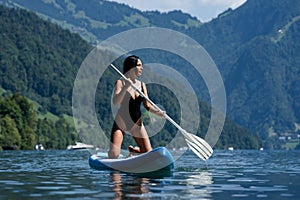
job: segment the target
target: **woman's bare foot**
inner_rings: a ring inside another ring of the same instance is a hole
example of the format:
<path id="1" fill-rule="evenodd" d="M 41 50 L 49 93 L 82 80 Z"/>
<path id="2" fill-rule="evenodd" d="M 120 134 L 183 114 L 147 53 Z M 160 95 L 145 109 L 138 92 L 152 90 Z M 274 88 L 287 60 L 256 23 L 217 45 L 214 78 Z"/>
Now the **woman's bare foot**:
<path id="1" fill-rule="evenodd" d="M 134 147 L 131 145 L 127 147 L 129 148 L 128 149 L 130 153 L 130 156 L 132 156 L 140 153 L 140 148 L 138 147 Z"/>

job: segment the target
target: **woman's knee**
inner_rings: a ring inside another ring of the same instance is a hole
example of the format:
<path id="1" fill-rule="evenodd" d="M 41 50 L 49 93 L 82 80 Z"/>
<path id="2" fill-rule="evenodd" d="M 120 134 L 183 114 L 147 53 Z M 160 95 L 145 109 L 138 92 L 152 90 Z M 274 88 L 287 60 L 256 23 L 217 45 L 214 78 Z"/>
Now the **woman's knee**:
<path id="1" fill-rule="evenodd" d="M 111 150 L 108 151 L 108 157 L 113 159 L 117 159 L 119 157 L 120 153 L 120 151 L 111 149 Z"/>

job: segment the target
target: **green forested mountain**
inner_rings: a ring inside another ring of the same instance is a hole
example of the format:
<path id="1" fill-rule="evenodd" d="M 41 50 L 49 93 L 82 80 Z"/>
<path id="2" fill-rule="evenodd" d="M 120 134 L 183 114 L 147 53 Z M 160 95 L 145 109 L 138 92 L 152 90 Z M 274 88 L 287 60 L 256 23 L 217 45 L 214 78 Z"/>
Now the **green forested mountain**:
<path id="1" fill-rule="evenodd" d="M 197 38 L 211 54 L 218 66 L 224 78 L 228 100 L 228 115 L 240 124 L 259 134 L 263 140 L 273 140 L 284 135 L 289 135 L 296 138 L 299 133 L 299 124 L 300 120 L 299 111 L 299 95 L 300 55 L 298 50 L 300 47 L 300 1 L 288 1 L 272 0 L 268 1 L 256 0 L 249 0 L 237 10 L 229 10 L 217 18 L 197 29 L 193 29 L 191 33 L 193 37 Z"/>
<path id="2" fill-rule="evenodd" d="M 226 89 L 228 109 L 227 115 L 239 124 L 246 127 L 254 133 L 259 134 L 261 138 L 267 141 L 276 141 L 280 136 L 289 135 L 296 138 L 299 133 L 300 122 L 299 105 L 299 74 L 299 37 L 300 2 L 295 0 L 249 0 L 236 10 L 229 9 L 208 23 L 203 24 L 190 16 L 177 11 L 167 13 L 151 12 L 142 12 L 122 4 L 104 1 L 91 1 L 87 3 L 82 0 L 54 1 L 37 0 L 33 1 L 11 0 L 10 5 L 22 6 L 41 14 L 64 26 L 69 27 L 84 36 L 90 35 L 95 40 L 101 40 L 122 31 L 137 27 L 155 26 L 169 28 L 185 33 L 199 42 L 210 54 L 216 63 L 223 77 Z M 205 89 L 204 85 L 195 85 L 197 92 L 201 98 L 208 101 L 207 94 L 202 94 Z M 167 64 L 176 67 L 179 62 L 168 59 Z M 193 83 L 200 82 L 191 75 L 187 75 Z M 158 60 L 162 60 L 163 56 Z"/>
<path id="3" fill-rule="evenodd" d="M 0 100 L 1 104 L 0 115 L 1 129 L 0 146 L 4 148 L 11 147 L 18 149 L 33 149 L 34 145 L 41 142 L 48 149 L 64 148 L 68 145 L 73 143 L 79 137 L 75 133 L 74 127 L 63 117 L 63 114 L 71 115 L 71 103 L 72 87 L 78 67 L 91 47 L 77 35 L 61 29 L 60 27 L 44 21 L 38 18 L 35 14 L 22 10 L 10 10 L 1 6 L 0 9 L 0 21 L 1 25 L 0 32 L 0 74 L 1 78 L 0 82 L 1 88 L 5 89 Z M 22 96 L 26 96 L 42 105 L 37 110 Z M 48 118 L 42 118 L 39 116 L 46 116 L 48 111 L 58 116 L 54 119 Z M 27 115 L 27 109 L 30 114 L 30 116 Z M 67 87 L 61 87 L 65 85 L 70 85 Z M 18 93 L 22 95 L 11 95 Z"/>
<path id="4" fill-rule="evenodd" d="M 0 44 L 0 85 L 6 92 L 2 93 L 0 114 L 2 130 L 0 136 L 0 142 L 1 146 L 14 146 L 21 149 L 31 149 L 35 143 L 41 143 L 47 148 L 64 148 L 73 141 L 77 139 L 71 124 L 63 117 L 66 114 L 71 115 L 71 102 L 73 85 L 77 71 L 82 61 L 92 48 L 89 44 L 76 34 L 73 34 L 53 24 L 40 19 L 37 15 L 20 9 L 10 9 L 0 6 L 0 38 L 2 42 Z M 99 121 L 105 132 L 109 133 L 113 119 L 110 109 L 110 97 L 114 82 L 119 77 L 108 70 L 101 80 L 97 93 L 97 109 L 100 110 L 99 115 Z M 237 148 L 259 148 L 261 144 L 258 138 L 244 129 L 227 120 L 222 139 L 217 145 L 218 148 L 226 148 L 231 145 Z M 155 101 L 162 100 L 162 104 L 177 120 L 180 115 L 180 111 L 174 108 L 174 101 L 171 94 L 167 92 L 158 92 L 162 89 L 154 86 L 149 86 L 149 90 L 154 97 L 156 97 Z M 175 133 L 175 128 L 168 123 L 159 135 L 152 138 L 154 146 L 163 145 L 173 137 Z M 201 104 L 201 113 L 202 123 L 198 133 L 200 135 L 204 133 L 208 126 L 210 109 L 205 103 Z M 36 117 L 48 111 L 58 116 L 58 120 L 52 120 L 46 117 Z M 35 111 L 32 106 L 23 96 L 31 99 L 42 105 Z M 30 118 L 26 115 L 25 111 L 30 112 Z M 125 145 L 129 144 L 133 141 L 128 140 Z M 10 103 L 12 106 L 5 106 Z M 240 140 L 247 141 L 241 143 Z"/>
<path id="5" fill-rule="evenodd" d="M 1 25 L 0 34 L 0 52 L 1 56 L 0 65 L 1 84 L 4 89 L 20 93 L 36 100 L 42 104 L 43 108 L 55 114 L 67 113 L 71 115 L 71 111 L 68 107 L 71 103 L 72 88 L 60 87 L 63 85 L 72 85 L 75 79 L 76 74 L 80 64 L 91 48 L 88 44 L 77 35 L 61 29 L 59 26 L 46 22 L 38 18 L 35 14 L 22 10 L 15 11 L 9 10 L 1 6 L 0 21 Z"/>

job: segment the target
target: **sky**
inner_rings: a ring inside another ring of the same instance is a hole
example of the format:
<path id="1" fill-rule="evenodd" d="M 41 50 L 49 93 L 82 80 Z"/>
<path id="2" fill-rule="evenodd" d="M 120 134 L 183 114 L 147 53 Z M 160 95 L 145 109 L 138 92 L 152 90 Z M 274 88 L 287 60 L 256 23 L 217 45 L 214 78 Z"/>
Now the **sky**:
<path id="1" fill-rule="evenodd" d="M 193 16 L 198 18 L 201 22 L 207 22 L 216 17 L 221 13 L 229 8 L 235 9 L 247 1 L 245 0 L 110 0 L 116 2 L 123 3 L 143 11 L 153 11 L 157 10 L 161 12 L 166 12 L 174 10 L 180 10 Z"/>

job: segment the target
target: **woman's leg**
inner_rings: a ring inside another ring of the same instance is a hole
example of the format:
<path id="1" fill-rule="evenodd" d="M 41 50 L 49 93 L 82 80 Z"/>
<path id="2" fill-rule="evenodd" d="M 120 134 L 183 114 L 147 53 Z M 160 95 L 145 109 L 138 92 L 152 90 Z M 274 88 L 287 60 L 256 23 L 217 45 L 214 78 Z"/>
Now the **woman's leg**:
<path id="1" fill-rule="evenodd" d="M 108 154 L 109 158 L 113 158 L 115 159 L 119 157 L 121 149 L 121 146 L 123 139 L 124 136 L 122 131 L 120 130 L 116 130 L 115 132 L 114 130 L 114 134 L 113 132 L 111 136 L 110 151 L 109 149 Z"/>
<path id="2" fill-rule="evenodd" d="M 109 148 L 108 154 L 109 158 L 113 158 L 115 159 L 119 157 L 121 149 L 122 142 L 124 137 L 124 132 L 114 123 L 111 134 L 111 138 L 110 149 Z"/>
<path id="3" fill-rule="evenodd" d="M 132 150 L 132 152 L 137 153 L 144 153 L 152 150 L 151 144 L 146 130 L 143 124 L 140 125 L 142 126 L 137 125 L 133 125 L 135 126 L 130 131 L 133 137 L 139 148 L 133 148 L 129 147 L 129 150 Z"/>

